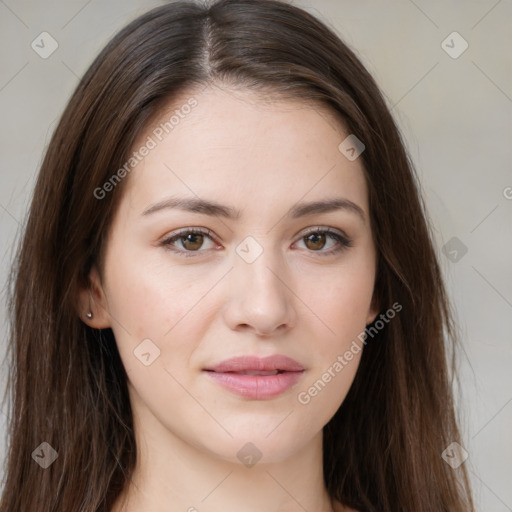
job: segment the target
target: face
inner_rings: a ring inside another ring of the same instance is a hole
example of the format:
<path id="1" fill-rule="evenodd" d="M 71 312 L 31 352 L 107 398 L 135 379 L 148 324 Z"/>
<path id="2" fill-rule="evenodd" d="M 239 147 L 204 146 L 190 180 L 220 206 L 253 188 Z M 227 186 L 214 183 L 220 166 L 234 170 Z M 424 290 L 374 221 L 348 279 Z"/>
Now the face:
<path id="1" fill-rule="evenodd" d="M 378 312 L 371 306 L 377 260 L 369 220 L 367 189 L 360 157 L 351 162 L 337 147 L 349 135 L 328 112 L 298 102 L 262 100 L 256 93 L 211 88 L 177 97 L 162 115 L 138 140 L 133 149 L 141 158 L 130 172 L 108 237 L 101 281 L 97 270 L 92 271 L 94 320 L 87 322 L 97 328 L 112 327 L 126 372 L 135 421 L 162 442 L 185 443 L 219 459 L 237 462 L 237 452 L 249 441 L 258 448 L 266 462 L 282 460 L 320 437 L 322 429 L 343 402 L 355 375 L 362 353 L 353 349 L 354 341 Z M 171 128 L 161 129 L 177 109 Z"/>

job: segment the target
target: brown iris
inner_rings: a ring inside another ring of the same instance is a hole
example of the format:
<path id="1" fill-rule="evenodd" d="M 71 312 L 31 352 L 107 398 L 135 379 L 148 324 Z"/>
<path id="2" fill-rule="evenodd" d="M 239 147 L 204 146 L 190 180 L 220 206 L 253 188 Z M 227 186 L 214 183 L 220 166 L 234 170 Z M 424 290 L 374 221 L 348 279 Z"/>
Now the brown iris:
<path id="1" fill-rule="evenodd" d="M 325 244 L 326 239 L 326 235 L 323 233 L 313 233 L 308 235 L 304 238 L 306 245 L 309 248 L 313 250 L 318 250 L 323 248 Z M 313 246 L 308 246 L 308 242 L 312 242 Z"/>
<path id="2" fill-rule="evenodd" d="M 200 249 L 203 244 L 204 235 L 196 233 L 190 233 L 181 237 L 183 246 L 185 249 L 193 251 Z"/>

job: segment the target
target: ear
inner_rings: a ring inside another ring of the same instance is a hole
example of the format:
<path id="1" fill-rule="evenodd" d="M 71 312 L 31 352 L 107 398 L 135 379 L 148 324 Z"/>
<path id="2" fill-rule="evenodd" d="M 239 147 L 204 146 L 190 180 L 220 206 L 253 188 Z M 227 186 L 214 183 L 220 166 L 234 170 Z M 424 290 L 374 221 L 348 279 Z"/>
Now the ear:
<path id="1" fill-rule="evenodd" d="M 370 324 L 374 321 L 378 314 L 380 310 L 380 303 L 379 305 L 375 292 L 372 297 L 372 298 L 366 322 L 366 326 Z"/>
<path id="2" fill-rule="evenodd" d="M 88 277 L 88 286 L 81 286 L 79 293 L 79 315 L 83 322 L 93 328 L 100 329 L 111 327 L 109 311 L 105 294 L 97 268 L 94 266 L 91 270 Z M 91 319 L 86 315 L 92 313 Z"/>

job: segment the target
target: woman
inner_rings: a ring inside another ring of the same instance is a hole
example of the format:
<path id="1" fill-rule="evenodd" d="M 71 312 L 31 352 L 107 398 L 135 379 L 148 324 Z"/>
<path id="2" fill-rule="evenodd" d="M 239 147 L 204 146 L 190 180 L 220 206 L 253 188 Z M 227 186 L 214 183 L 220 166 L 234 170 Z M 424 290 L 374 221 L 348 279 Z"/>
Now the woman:
<path id="1" fill-rule="evenodd" d="M 453 322 L 414 174 L 398 132 L 376 84 L 349 48 L 327 27 L 302 10 L 278 1 L 222 0 L 209 6 L 180 1 L 152 10 L 123 29 L 98 56 L 75 91 L 55 131 L 41 169 L 13 275 L 11 361 L 12 404 L 8 463 L 0 511 L 227 511 L 474 511 L 465 466 L 447 464 L 441 454 L 460 443 L 446 355 L 455 345 Z"/>

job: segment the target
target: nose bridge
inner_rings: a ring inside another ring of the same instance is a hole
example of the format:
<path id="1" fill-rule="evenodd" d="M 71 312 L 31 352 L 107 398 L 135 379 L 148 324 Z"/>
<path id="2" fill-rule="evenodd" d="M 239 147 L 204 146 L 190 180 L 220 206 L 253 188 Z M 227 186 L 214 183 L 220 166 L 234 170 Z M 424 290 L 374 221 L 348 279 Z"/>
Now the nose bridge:
<path id="1" fill-rule="evenodd" d="M 236 249 L 236 253 L 232 275 L 232 294 L 230 298 L 229 317 L 232 328 L 241 325 L 250 326 L 259 333 L 269 333 L 282 326 L 291 326 L 295 318 L 293 295 L 286 284 L 287 276 L 280 252 L 270 245 L 269 239 L 265 241 L 258 241 L 252 237 L 247 237 Z"/>
<path id="2" fill-rule="evenodd" d="M 245 289 L 254 296 L 272 299 L 278 298 L 282 300 L 286 299 L 286 288 L 281 280 L 277 279 L 276 275 L 280 274 L 284 277 L 284 268 L 282 258 L 272 245 L 270 239 L 263 241 L 258 241 L 252 237 L 248 237 L 236 248 L 237 256 L 235 266 L 235 279 L 239 279 L 243 289 Z"/>

